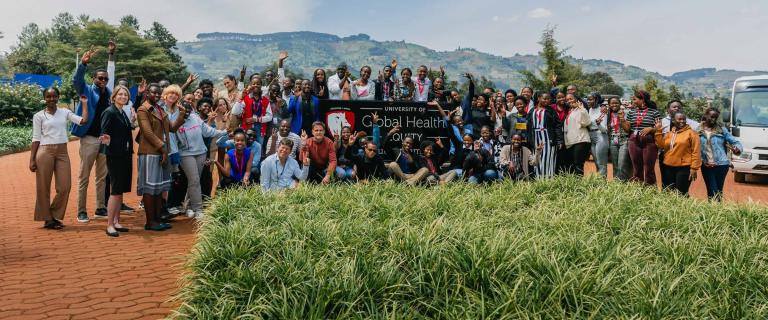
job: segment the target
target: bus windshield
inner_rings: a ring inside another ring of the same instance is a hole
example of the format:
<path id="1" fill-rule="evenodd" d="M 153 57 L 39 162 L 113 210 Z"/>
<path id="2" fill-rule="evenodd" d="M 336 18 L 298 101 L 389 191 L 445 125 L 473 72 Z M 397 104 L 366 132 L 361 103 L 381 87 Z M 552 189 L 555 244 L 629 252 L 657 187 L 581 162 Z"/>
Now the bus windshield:
<path id="1" fill-rule="evenodd" d="M 741 92 L 735 94 L 733 105 L 733 123 L 737 126 L 762 127 L 768 127 L 768 91 L 756 91 L 754 92 Z"/>

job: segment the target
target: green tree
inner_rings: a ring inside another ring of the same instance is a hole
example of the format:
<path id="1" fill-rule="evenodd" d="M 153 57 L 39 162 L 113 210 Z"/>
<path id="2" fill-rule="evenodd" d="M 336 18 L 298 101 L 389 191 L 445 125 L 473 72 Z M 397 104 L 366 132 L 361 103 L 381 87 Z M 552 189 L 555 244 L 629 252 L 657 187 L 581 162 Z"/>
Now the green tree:
<path id="1" fill-rule="evenodd" d="M 538 76 L 532 72 L 527 70 L 518 71 L 522 74 L 524 83 L 532 87 L 537 91 L 547 91 L 551 88 L 553 79 L 560 84 L 572 84 L 577 85 L 580 89 L 585 87 L 587 83 L 583 78 L 583 74 L 580 66 L 571 63 L 566 60 L 566 53 L 567 49 L 559 49 L 558 42 L 554 37 L 555 28 L 548 28 L 543 31 L 539 44 L 543 47 L 538 56 L 543 60 L 544 64 L 543 68 L 538 68 Z"/>
<path id="2" fill-rule="evenodd" d="M 8 55 L 8 62 L 12 73 L 51 74 L 52 69 L 45 58 L 45 53 L 48 47 L 49 39 L 48 35 L 40 30 L 37 24 L 31 23 L 23 28 L 18 38 L 19 42 L 18 46 L 11 47 L 11 51 Z"/>
<path id="3" fill-rule="evenodd" d="M 67 12 L 63 12 L 58 15 L 53 19 L 52 24 L 50 31 L 51 35 L 51 39 L 57 41 L 70 44 L 74 44 L 76 41 L 74 32 L 77 28 L 77 23 L 74 18 L 71 14 Z"/>
<path id="4" fill-rule="evenodd" d="M 623 96 L 624 92 L 622 87 L 615 83 L 614 79 L 607 73 L 603 72 L 596 72 L 592 73 L 588 73 L 583 75 L 582 79 L 585 83 L 584 87 L 579 89 L 581 89 L 582 93 L 593 92 L 597 92 L 603 94 L 615 95 L 619 96 Z"/>
<path id="5" fill-rule="evenodd" d="M 659 109 L 663 109 L 670 100 L 671 100 L 670 95 L 663 87 L 659 86 L 659 83 L 657 79 L 651 76 L 647 76 L 643 85 L 641 86 L 637 85 L 633 87 L 633 91 L 643 90 L 647 92 L 651 95 L 651 100 L 655 102 L 659 108 Z"/>
<path id="6" fill-rule="evenodd" d="M 682 101 L 686 99 L 684 95 L 679 89 L 676 85 L 672 84 L 674 85 L 670 85 L 669 90 L 669 96 L 670 100 L 678 100 Z"/>
<path id="7" fill-rule="evenodd" d="M 158 42 L 161 48 L 165 50 L 166 55 L 168 55 L 176 67 L 172 69 L 167 78 L 173 82 L 178 81 L 184 81 L 187 75 L 186 72 L 186 68 L 180 55 L 175 52 L 177 48 L 177 39 L 172 35 L 170 31 L 161 24 L 155 21 L 150 28 L 144 32 L 144 38 Z"/>
<path id="8" fill-rule="evenodd" d="M 131 15 L 125 15 L 127 16 L 123 16 L 120 20 L 120 26 L 123 27 L 127 27 L 132 29 L 137 32 L 139 31 L 140 27 L 139 21 L 138 20 L 135 16 Z"/>

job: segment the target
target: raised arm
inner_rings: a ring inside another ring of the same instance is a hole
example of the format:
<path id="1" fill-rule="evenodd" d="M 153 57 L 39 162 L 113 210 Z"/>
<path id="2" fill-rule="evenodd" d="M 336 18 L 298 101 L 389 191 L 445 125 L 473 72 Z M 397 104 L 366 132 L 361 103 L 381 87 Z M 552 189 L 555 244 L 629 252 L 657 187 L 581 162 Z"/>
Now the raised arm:
<path id="1" fill-rule="evenodd" d="M 474 83 L 471 74 L 467 73 L 466 76 L 469 82 L 468 87 L 468 91 L 463 99 L 461 104 L 462 114 L 463 119 L 465 123 L 470 123 L 472 119 L 471 110 L 471 106 L 472 98 L 474 95 Z"/>
<path id="2" fill-rule="evenodd" d="M 74 75 L 73 76 L 73 86 L 75 90 L 78 95 L 82 95 L 85 89 L 85 72 L 88 64 L 93 55 L 94 55 L 99 51 L 96 49 L 91 49 L 84 53 L 81 59 L 81 63 L 78 65 Z"/>
<path id="3" fill-rule="evenodd" d="M 114 91 L 115 76 L 116 78 L 115 71 L 116 67 L 115 66 L 114 54 L 116 47 L 114 40 L 110 40 L 108 44 L 108 59 L 107 68 L 108 78 L 107 87 L 110 91 Z"/>

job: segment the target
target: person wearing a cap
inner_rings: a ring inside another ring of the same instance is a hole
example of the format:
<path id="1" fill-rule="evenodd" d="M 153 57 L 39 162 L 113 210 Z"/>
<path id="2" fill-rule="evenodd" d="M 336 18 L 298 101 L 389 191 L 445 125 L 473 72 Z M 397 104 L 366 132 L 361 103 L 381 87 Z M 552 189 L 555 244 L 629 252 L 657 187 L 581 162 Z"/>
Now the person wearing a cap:
<path id="1" fill-rule="evenodd" d="M 346 63 L 340 63 L 337 68 L 337 73 L 328 78 L 327 82 L 329 94 L 329 99 L 334 100 L 342 100 L 342 93 L 344 82 L 349 82 L 348 73 L 348 68 Z"/>

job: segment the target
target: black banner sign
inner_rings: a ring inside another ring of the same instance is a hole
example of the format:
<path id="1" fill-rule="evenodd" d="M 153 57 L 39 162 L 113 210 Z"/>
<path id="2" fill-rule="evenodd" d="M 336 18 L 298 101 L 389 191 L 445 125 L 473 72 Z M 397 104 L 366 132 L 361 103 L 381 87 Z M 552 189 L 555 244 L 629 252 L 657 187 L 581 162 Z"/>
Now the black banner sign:
<path id="1" fill-rule="evenodd" d="M 393 136 L 392 140 L 396 142 L 402 141 L 406 137 L 412 137 L 415 142 L 414 148 L 418 148 L 418 143 L 425 140 L 433 141 L 439 137 L 446 146 L 450 143 L 447 136 L 446 123 L 442 120 L 436 107 L 429 106 L 422 102 L 405 102 L 338 100 L 320 100 L 321 119 L 325 122 L 332 134 L 339 134 L 343 126 L 350 126 L 353 132 L 358 131 L 365 131 L 369 137 L 372 133 L 372 115 L 375 111 L 379 118 L 378 124 L 381 129 L 382 142 L 389 130 L 397 126 L 401 127 L 401 131 Z"/>

